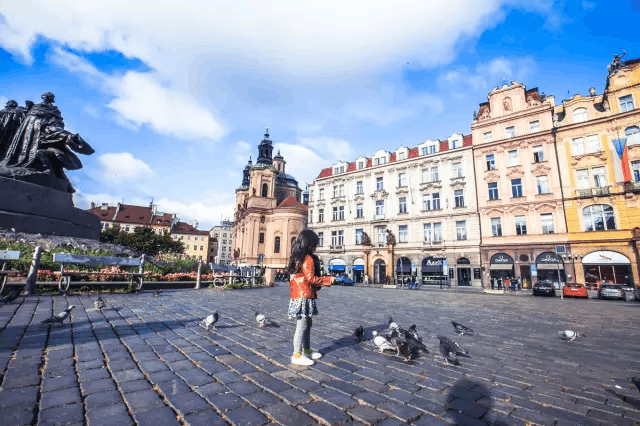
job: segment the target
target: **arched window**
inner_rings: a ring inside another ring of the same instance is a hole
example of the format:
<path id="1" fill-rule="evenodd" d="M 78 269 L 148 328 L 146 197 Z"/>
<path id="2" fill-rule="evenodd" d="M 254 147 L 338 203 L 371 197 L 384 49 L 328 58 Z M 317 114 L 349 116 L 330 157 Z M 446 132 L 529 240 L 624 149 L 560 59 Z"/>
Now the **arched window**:
<path id="1" fill-rule="evenodd" d="M 587 109 L 585 108 L 577 108 L 573 110 L 573 122 L 576 123 L 584 122 L 588 120 L 587 113 Z"/>
<path id="2" fill-rule="evenodd" d="M 616 229 L 615 223 L 614 212 L 612 206 L 601 204 L 597 205 L 588 206 L 583 209 L 583 214 L 585 231 L 591 231 L 614 230 Z"/>
<path id="3" fill-rule="evenodd" d="M 280 237 L 275 237 L 274 246 L 274 253 L 280 253 Z"/>
<path id="4" fill-rule="evenodd" d="M 265 182 L 262 186 L 262 191 L 261 196 L 263 197 L 267 197 L 268 195 L 268 186 Z"/>
<path id="5" fill-rule="evenodd" d="M 627 145 L 633 145 L 640 144 L 640 128 L 637 126 L 630 126 L 625 129 L 625 133 L 627 137 Z"/>

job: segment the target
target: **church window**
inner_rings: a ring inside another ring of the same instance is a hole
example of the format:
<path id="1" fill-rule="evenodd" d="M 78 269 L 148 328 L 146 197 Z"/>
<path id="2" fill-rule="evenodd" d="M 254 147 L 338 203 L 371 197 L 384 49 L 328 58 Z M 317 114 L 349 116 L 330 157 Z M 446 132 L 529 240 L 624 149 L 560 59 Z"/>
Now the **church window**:
<path id="1" fill-rule="evenodd" d="M 280 237 L 275 237 L 274 248 L 274 253 L 280 253 Z"/>
<path id="2" fill-rule="evenodd" d="M 262 197 L 267 197 L 268 195 L 268 186 L 265 182 L 262 186 Z"/>

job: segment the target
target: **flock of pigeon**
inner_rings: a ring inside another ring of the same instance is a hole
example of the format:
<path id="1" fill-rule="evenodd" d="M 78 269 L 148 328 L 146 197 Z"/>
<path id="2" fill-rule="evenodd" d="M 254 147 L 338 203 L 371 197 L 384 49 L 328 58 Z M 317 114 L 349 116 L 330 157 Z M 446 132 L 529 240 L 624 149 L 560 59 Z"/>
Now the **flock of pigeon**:
<path id="1" fill-rule="evenodd" d="M 211 329 L 215 330 L 216 328 L 215 324 L 219 321 L 219 315 L 217 311 L 215 311 L 210 315 L 209 315 L 202 320 L 199 325 L 203 326 L 208 332 Z M 265 315 L 255 311 L 255 318 L 260 328 L 273 323 Z"/>

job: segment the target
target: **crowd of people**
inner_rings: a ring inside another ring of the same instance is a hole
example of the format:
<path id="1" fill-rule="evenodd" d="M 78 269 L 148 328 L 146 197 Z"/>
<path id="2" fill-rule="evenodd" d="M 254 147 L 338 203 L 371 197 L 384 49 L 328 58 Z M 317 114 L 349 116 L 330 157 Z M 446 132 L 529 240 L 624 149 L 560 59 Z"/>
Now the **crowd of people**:
<path id="1" fill-rule="evenodd" d="M 513 276 L 509 276 L 505 277 L 491 277 L 491 289 L 509 289 L 515 291 L 522 290 L 522 283 L 520 278 Z"/>

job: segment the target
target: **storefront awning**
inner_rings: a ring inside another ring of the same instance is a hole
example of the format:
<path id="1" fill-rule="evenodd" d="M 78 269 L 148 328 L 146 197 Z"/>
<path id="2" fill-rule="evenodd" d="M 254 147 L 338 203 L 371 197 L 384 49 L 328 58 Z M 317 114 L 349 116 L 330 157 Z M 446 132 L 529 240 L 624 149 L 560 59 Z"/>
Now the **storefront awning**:
<path id="1" fill-rule="evenodd" d="M 594 265 L 600 265 L 604 264 L 613 265 L 630 265 L 629 259 L 625 256 L 619 253 L 610 251 L 596 251 L 589 254 L 583 257 L 582 262 L 583 265 L 589 264 Z"/>
<path id="2" fill-rule="evenodd" d="M 512 270 L 513 268 L 513 264 L 491 264 L 490 266 L 490 270 Z"/>
<path id="3" fill-rule="evenodd" d="M 364 270 L 364 265 L 354 265 L 353 270 Z"/>
<path id="4" fill-rule="evenodd" d="M 444 259 L 442 258 L 427 257 L 423 259 L 422 264 L 422 273 L 442 273 L 443 269 L 443 263 Z"/>
<path id="5" fill-rule="evenodd" d="M 538 270 L 564 270 L 564 265 L 562 264 L 538 264 L 536 265 Z"/>
<path id="6" fill-rule="evenodd" d="M 329 270 L 336 271 L 344 271 L 345 269 L 345 265 L 329 265 Z"/>

